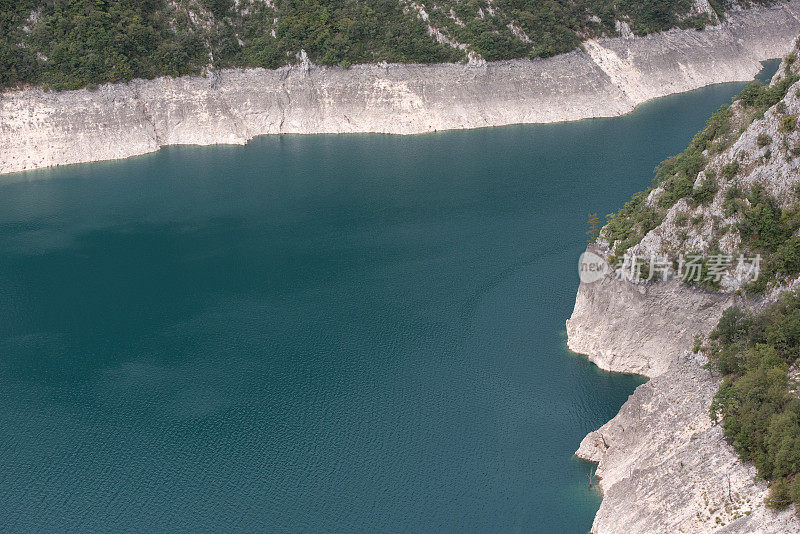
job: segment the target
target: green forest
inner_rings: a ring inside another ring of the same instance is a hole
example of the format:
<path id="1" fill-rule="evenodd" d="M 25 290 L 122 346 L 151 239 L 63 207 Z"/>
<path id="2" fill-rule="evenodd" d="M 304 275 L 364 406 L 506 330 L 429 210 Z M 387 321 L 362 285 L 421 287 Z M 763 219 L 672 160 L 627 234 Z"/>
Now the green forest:
<path id="1" fill-rule="evenodd" d="M 770 481 L 769 505 L 780 510 L 793 502 L 800 503 L 800 406 L 796 382 L 796 368 L 800 353 L 800 295 L 792 292 L 760 314 L 749 314 L 735 307 L 726 310 L 706 347 L 713 367 L 725 377 L 711 407 L 712 419 L 722 419 L 724 433 L 742 459 L 754 462 L 761 478 Z"/>
<path id="2" fill-rule="evenodd" d="M 701 28 L 711 22 L 709 14 L 692 14 L 692 0 L 449 0 L 434 2 L 399 0 L 0 0 L 0 88 L 40 85 L 55 89 L 69 89 L 164 75 L 200 74 L 206 69 L 233 67 L 277 68 L 297 61 L 296 56 L 303 49 L 315 64 L 349 66 L 353 64 L 379 61 L 424 63 L 465 61 L 469 51 L 487 60 L 550 56 L 576 49 L 584 38 L 617 35 L 616 21 L 625 21 L 635 33 L 641 35 L 674 27 Z M 722 18 L 730 0 L 711 0 L 717 16 Z M 450 41 L 442 44 L 430 34 L 429 24 Z M 750 3 L 769 4 L 776 0 L 755 0 Z M 415 6 L 425 9 L 427 22 Z"/>

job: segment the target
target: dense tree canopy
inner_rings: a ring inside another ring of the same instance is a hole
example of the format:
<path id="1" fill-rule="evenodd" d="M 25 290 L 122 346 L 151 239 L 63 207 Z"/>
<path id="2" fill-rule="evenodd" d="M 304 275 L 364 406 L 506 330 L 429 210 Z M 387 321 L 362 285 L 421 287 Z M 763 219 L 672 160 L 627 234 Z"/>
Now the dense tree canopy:
<path id="1" fill-rule="evenodd" d="M 574 50 L 584 38 L 617 34 L 617 21 L 626 22 L 637 35 L 677 27 L 702 27 L 711 20 L 709 14 L 693 12 L 690 0 L 439 0 L 241 0 L 0 0 L 0 88 L 39 83 L 56 88 L 74 88 L 141 77 L 199 73 L 205 68 L 252 66 L 276 68 L 294 61 L 301 49 L 317 64 L 346 66 L 366 62 L 449 62 L 465 60 L 468 54 L 488 60 L 548 56 Z M 725 0 L 712 2 L 720 14 L 726 9 Z M 757 0 L 766 4 L 775 0 Z"/>

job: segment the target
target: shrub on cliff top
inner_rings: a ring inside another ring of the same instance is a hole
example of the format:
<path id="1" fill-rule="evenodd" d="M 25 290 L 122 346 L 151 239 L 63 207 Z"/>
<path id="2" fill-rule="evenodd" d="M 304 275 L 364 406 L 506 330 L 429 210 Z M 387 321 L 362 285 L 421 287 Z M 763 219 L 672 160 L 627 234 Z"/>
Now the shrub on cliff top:
<path id="1" fill-rule="evenodd" d="M 732 131 L 733 110 L 727 105 L 712 116 L 683 152 L 664 161 L 656 170 L 653 187 L 637 195 L 618 212 L 608 216 L 608 222 L 601 235 L 613 246 L 612 255 L 619 257 L 662 222 L 667 212 L 680 200 L 687 197 L 696 204 L 707 204 L 714 199 L 718 187 L 712 169 L 706 169 L 706 154 L 712 154 L 729 146 L 737 136 Z M 742 215 L 739 224 L 725 226 L 729 232 L 734 227 L 738 229 L 742 238 L 742 252 L 762 255 L 761 276 L 747 287 L 748 292 L 762 293 L 770 282 L 781 276 L 789 276 L 800 272 L 800 250 L 793 236 L 800 227 L 800 216 L 798 210 L 781 208 L 758 187 L 751 190 L 747 201 L 743 199 L 741 191 L 735 186 L 728 189 L 723 207 L 725 216 Z M 756 81 L 748 84 L 736 100 L 745 111 L 750 110 L 749 118 L 782 101 L 791 85 L 800 78 L 790 72 L 781 81 L 766 87 Z M 734 180 L 740 172 L 740 162 L 733 160 L 722 167 L 721 176 L 728 181 Z M 781 129 L 788 132 L 796 127 L 796 118 L 787 115 L 781 119 Z M 772 142 L 770 136 L 762 132 L 755 141 L 764 148 Z M 706 177 L 697 188 L 693 187 L 699 174 L 705 169 Z M 744 124 L 738 131 L 739 136 L 747 128 Z M 645 200 L 655 191 L 652 202 Z M 768 159 L 772 154 L 768 150 L 763 157 Z"/>
<path id="2" fill-rule="evenodd" d="M 659 225 L 663 219 L 664 214 L 662 210 L 647 205 L 647 199 L 651 189 L 635 194 L 632 200 L 626 203 L 618 213 L 608 215 L 608 222 L 603 231 L 603 236 L 611 243 L 617 243 L 613 253 L 621 257 L 629 247 L 639 242 L 643 235 Z"/>
<path id="3" fill-rule="evenodd" d="M 724 106 L 708 120 L 704 129 L 694 136 L 688 148 L 681 153 L 662 162 L 656 169 L 654 187 L 664 188 L 653 207 L 645 201 L 654 188 L 636 194 L 619 212 L 607 216 L 608 222 L 602 235 L 614 246 L 614 255 L 621 256 L 629 248 L 639 242 L 645 234 L 659 225 L 663 219 L 667 210 L 682 198 L 693 196 L 695 179 L 708 163 L 703 152 L 712 146 L 715 140 L 730 133 L 730 123 L 732 112 L 729 106 Z M 709 174 L 709 178 L 699 189 L 695 201 L 702 203 L 710 201 L 716 193 L 716 183 Z"/>
<path id="4" fill-rule="evenodd" d="M 781 80 L 773 85 L 767 86 L 762 85 L 759 81 L 750 82 L 739 96 L 738 100 L 747 107 L 755 109 L 756 115 L 763 115 L 763 112 L 780 102 L 786 95 L 790 87 L 800 79 L 796 74 L 790 72 Z"/>

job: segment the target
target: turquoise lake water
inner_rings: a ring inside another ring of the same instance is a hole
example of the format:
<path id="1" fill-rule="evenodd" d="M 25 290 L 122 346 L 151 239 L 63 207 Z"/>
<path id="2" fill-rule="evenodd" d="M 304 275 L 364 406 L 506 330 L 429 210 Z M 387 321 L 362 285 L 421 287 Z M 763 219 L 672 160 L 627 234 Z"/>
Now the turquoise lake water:
<path id="1" fill-rule="evenodd" d="M 744 85 L 726 84 L 651 102 L 625 117 L 543 126 L 520 126 L 404 137 L 370 135 L 262 137 L 243 147 L 173 147 L 139 158 L 18 174 L 0 179 L 0 531 L 490 532 L 586 533 L 601 499 L 588 485 L 589 465 L 572 457 L 582 437 L 611 418 L 642 379 L 603 372 L 565 349 L 565 328 L 577 287 L 576 260 L 586 244 L 587 214 L 612 212 L 651 181 L 655 164 L 683 148 L 709 115 Z"/>

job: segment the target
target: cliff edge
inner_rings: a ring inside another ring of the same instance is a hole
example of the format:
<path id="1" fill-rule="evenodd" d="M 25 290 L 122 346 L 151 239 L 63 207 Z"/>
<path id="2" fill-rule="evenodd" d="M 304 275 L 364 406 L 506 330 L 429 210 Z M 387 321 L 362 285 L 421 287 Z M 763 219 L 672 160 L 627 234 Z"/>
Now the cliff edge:
<path id="1" fill-rule="evenodd" d="M 707 335 L 716 327 L 724 310 L 732 306 L 751 311 L 765 310 L 785 292 L 798 287 L 800 267 L 800 176 L 797 165 L 800 152 L 800 74 L 797 63 L 800 42 L 786 58 L 769 86 L 750 84 L 733 104 L 713 116 L 684 152 L 664 163 L 652 188 L 638 195 L 607 223 L 596 245 L 590 245 L 573 313 L 567 322 L 568 346 L 606 370 L 643 374 L 652 379 L 634 392 L 614 419 L 584 438 L 576 455 L 599 464 L 596 473 L 604 499 L 593 524 L 592 533 L 687 532 L 800 533 L 800 521 L 787 502 L 783 512 L 770 511 L 765 503 L 770 491 L 751 463 L 743 463 L 723 434 L 723 428 L 708 416 L 721 379 L 707 370 L 703 347 L 694 355 L 695 335 Z M 659 257 L 663 258 L 656 283 L 626 276 L 639 259 L 650 258 L 648 275 L 656 273 Z M 681 271 L 694 250 L 705 253 L 696 276 Z M 746 254 L 755 254 L 762 271 L 739 269 Z M 796 351 L 796 341 L 789 336 L 787 343 Z M 722 261 L 715 268 L 712 256 Z"/>
<path id="2" fill-rule="evenodd" d="M 569 347 L 609 370 L 641 373 L 652 379 L 638 388 L 612 420 L 585 437 L 575 455 L 585 460 L 599 463 L 596 473 L 604 497 L 591 529 L 594 534 L 671 532 L 682 533 L 800 533 L 800 523 L 792 511 L 778 513 L 768 510 L 763 503 L 769 491 L 765 482 L 755 482 L 756 468 L 739 460 L 732 447 L 724 440 L 722 429 L 709 418 L 709 408 L 719 383 L 703 365 L 702 357 L 691 354 L 694 333 L 707 333 L 715 326 L 724 309 L 738 302 L 734 296 L 691 289 L 674 282 L 635 284 L 608 275 L 602 280 L 580 286 L 573 315 L 568 322 Z"/>
<path id="3" fill-rule="evenodd" d="M 241 144 L 257 135 L 283 133 L 345 133 L 366 132 L 404 134 L 525 123 L 545 123 L 624 114 L 646 100 L 716 83 L 749 80 L 760 70 L 760 61 L 784 55 L 800 31 L 800 0 L 793 0 L 771 8 L 757 8 L 729 13 L 725 23 L 702 31 L 675 30 L 640 38 L 615 38 L 584 42 L 585 49 L 541 60 L 517 60 L 475 65 L 361 65 L 346 69 L 305 65 L 278 69 L 225 70 L 206 77 L 161 78 L 75 91 L 47 92 L 37 89 L 2 93 L 0 101 L 0 174 L 72 163 L 122 158 L 147 153 L 169 144 Z"/>
<path id="4" fill-rule="evenodd" d="M 724 309 L 736 302 L 732 296 L 713 292 L 690 290 L 675 280 L 661 283 L 629 283 L 609 274 L 594 283 L 581 283 L 572 315 L 567 322 L 568 347 L 571 351 L 585 355 L 601 369 L 616 372 L 638 374 L 652 378 L 663 374 L 670 366 L 674 356 L 691 349 L 696 335 L 704 335 L 715 327 Z M 586 249 L 603 259 L 606 255 L 606 251 L 593 245 Z"/>

